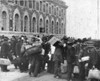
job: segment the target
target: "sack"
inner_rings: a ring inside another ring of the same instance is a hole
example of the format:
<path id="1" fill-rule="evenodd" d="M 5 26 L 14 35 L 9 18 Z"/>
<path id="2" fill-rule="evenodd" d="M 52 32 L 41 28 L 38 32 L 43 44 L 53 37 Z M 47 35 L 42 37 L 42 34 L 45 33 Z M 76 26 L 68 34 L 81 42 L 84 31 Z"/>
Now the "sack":
<path id="1" fill-rule="evenodd" d="M 27 53 L 25 54 L 30 55 L 38 54 L 42 52 L 42 48 L 40 44 L 39 46 L 34 46 L 26 50 Z"/>
<path id="2" fill-rule="evenodd" d="M 100 80 L 100 70 L 99 70 L 95 68 L 96 69 L 93 69 L 89 70 L 88 79 L 93 79 L 91 78 L 98 79 Z"/>
<path id="3" fill-rule="evenodd" d="M 89 56 L 85 56 L 81 58 L 82 63 L 83 62 L 86 61 L 88 61 L 90 57 Z"/>
<path id="4" fill-rule="evenodd" d="M 74 73 L 79 73 L 79 67 L 78 66 L 74 66 L 73 74 Z"/>
<path id="5" fill-rule="evenodd" d="M 0 65 L 10 65 L 11 63 L 9 59 L 4 58 L 0 58 Z"/>

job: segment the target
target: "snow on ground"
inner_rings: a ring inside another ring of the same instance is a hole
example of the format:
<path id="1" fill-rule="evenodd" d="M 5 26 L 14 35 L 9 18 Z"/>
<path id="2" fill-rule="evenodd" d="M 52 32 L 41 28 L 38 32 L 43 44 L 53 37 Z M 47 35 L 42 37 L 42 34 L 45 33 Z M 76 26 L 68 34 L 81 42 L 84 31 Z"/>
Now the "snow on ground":
<path id="1" fill-rule="evenodd" d="M 8 69 L 11 71 L 7 72 L 1 72 L 1 69 L 0 72 L 0 81 L 13 81 L 15 79 L 28 75 L 27 73 L 20 73 L 19 70 L 15 70 L 13 65 L 9 66 L 8 65 Z"/>
<path id="2" fill-rule="evenodd" d="M 66 79 L 57 79 L 53 77 L 53 74 L 48 74 L 50 73 L 42 72 L 41 75 L 40 73 L 38 77 L 31 77 L 27 74 L 29 73 L 19 73 L 21 72 L 17 69 L 18 70 L 14 69 L 14 66 L 12 65 L 10 66 L 8 66 L 8 69 L 11 71 L 7 72 L 1 72 L 1 69 L 0 72 L 0 81 L 66 81 Z"/>

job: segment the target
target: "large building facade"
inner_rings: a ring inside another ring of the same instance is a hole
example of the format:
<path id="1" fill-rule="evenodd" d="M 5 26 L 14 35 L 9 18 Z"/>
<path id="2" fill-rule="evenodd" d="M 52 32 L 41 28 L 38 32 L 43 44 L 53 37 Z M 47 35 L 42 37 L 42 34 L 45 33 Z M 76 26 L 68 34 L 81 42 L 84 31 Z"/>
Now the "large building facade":
<path id="1" fill-rule="evenodd" d="M 57 35 L 65 35 L 66 33 L 66 11 L 67 7 L 63 1 L 59 0 L 0 0 L 0 34 L 7 35 L 30 35 L 28 36 L 35 34 L 47 34 L 45 35 L 49 34 L 50 36 L 50 34 Z"/>

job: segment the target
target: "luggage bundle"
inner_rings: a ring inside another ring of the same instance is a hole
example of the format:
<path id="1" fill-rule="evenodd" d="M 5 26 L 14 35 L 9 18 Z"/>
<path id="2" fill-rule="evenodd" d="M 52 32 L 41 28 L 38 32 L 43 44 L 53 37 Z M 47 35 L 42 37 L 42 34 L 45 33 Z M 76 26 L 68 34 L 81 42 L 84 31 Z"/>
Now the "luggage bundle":
<path id="1" fill-rule="evenodd" d="M 100 70 L 99 70 L 96 68 L 92 69 L 89 70 L 88 79 L 96 79 L 100 80 Z"/>
<path id="2" fill-rule="evenodd" d="M 26 56 L 39 54 L 42 52 L 42 46 L 40 45 L 36 46 L 33 46 L 27 49 L 24 55 Z"/>

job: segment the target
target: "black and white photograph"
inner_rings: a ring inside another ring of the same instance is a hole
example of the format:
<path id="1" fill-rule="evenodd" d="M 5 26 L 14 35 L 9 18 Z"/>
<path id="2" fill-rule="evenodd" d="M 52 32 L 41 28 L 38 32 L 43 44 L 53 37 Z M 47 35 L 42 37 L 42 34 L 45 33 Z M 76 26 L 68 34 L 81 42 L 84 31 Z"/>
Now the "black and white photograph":
<path id="1" fill-rule="evenodd" d="M 100 81 L 100 0 L 0 0 L 0 81 Z"/>

